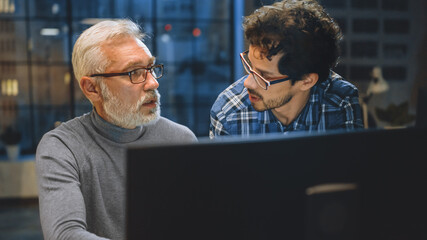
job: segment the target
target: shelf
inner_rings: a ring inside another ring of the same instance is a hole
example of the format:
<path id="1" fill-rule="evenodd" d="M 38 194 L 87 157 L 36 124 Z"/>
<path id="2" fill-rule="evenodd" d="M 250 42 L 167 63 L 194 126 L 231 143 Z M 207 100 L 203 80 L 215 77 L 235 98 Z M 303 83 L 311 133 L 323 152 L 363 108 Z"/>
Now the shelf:
<path id="1" fill-rule="evenodd" d="M 30 155 L 26 156 L 22 156 L 18 161 L 13 161 L 0 160 L 0 198 L 37 198 L 38 196 L 37 179 L 36 175 L 35 166 L 34 155 Z"/>

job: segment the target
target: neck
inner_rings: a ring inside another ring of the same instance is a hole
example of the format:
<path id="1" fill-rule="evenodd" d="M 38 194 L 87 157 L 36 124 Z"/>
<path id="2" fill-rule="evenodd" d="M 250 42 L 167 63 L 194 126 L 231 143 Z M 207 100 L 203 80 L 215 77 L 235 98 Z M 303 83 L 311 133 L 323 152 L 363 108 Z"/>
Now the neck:
<path id="1" fill-rule="evenodd" d="M 272 112 L 279 121 L 284 125 L 288 125 L 297 118 L 307 103 L 308 100 L 310 95 L 310 91 L 304 91 L 306 92 L 301 92 L 298 94 L 294 95 L 290 102 L 289 102 L 282 106 L 274 109 L 272 109 Z"/>

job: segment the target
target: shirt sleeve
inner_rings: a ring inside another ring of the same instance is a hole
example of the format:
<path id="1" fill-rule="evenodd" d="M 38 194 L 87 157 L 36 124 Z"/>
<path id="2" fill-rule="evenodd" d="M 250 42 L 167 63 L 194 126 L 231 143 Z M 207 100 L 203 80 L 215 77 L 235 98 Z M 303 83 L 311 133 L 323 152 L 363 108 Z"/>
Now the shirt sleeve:
<path id="1" fill-rule="evenodd" d="M 342 127 L 343 128 L 347 130 L 351 130 L 363 128 L 363 120 L 361 106 L 360 106 L 358 93 L 356 90 L 354 94 L 349 96 L 345 102 L 346 102 L 343 106 L 345 114 L 345 119 L 344 123 Z"/>
<path id="2" fill-rule="evenodd" d="M 352 120 L 347 128 L 348 129 L 355 129 L 364 128 L 363 123 L 362 108 L 360 107 L 359 96 L 357 93 L 356 95 L 351 97 L 350 104 L 351 108 L 348 110 L 352 112 L 352 117 L 349 118 L 349 120 Z"/>
<path id="3" fill-rule="evenodd" d="M 104 239 L 86 230 L 86 211 L 83 196 L 80 187 L 78 165 L 72 152 L 61 140 L 47 133 L 40 142 L 36 154 L 36 168 L 38 180 L 39 194 L 39 202 L 41 225 L 45 239 L 82 239 L 95 240 Z"/>
<path id="4" fill-rule="evenodd" d="M 210 121 L 209 134 L 210 139 L 213 139 L 218 136 L 229 135 L 230 135 L 229 133 L 224 127 L 223 123 L 220 121 L 215 113 L 211 111 Z"/>

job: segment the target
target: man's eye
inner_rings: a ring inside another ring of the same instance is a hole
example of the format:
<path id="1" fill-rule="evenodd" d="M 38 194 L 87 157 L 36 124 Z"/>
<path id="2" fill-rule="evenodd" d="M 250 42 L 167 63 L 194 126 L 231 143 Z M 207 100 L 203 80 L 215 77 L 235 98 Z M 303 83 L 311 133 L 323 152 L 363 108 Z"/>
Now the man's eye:
<path id="1" fill-rule="evenodd" d="M 265 79 L 269 79 L 265 77 L 263 73 L 256 71 L 259 76 Z"/>

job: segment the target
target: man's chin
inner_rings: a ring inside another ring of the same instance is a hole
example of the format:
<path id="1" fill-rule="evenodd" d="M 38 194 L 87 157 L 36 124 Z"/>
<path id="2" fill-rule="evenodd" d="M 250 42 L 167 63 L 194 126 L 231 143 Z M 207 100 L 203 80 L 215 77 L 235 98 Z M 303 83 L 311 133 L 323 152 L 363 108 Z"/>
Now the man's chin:
<path id="1" fill-rule="evenodd" d="M 148 126 L 155 125 L 158 121 L 160 118 L 160 117 L 158 114 L 156 117 L 151 120 L 148 121 L 144 123 L 140 124 L 140 126 Z"/>
<path id="2" fill-rule="evenodd" d="M 261 112 L 266 110 L 268 109 L 264 106 L 260 106 L 262 105 L 255 103 L 251 103 L 252 106 L 256 111 Z"/>
<path id="3" fill-rule="evenodd" d="M 141 126 L 148 126 L 156 124 L 157 122 L 160 118 L 160 109 L 156 108 L 155 111 L 149 113 L 149 116 L 146 115 L 144 118 L 145 118 L 143 122 L 138 125 Z"/>

